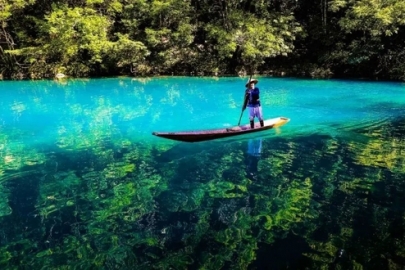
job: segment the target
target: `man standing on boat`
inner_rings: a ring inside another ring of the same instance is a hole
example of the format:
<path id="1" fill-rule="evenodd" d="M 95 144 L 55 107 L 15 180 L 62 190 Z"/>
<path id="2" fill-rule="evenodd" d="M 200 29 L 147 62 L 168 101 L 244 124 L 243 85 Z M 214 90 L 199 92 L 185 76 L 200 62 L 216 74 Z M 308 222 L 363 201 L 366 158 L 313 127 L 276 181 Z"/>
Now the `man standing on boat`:
<path id="1" fill-rule="evenodd" d="M 264 125 L 262 111 L 260 100 L 260 93 L 259 88 L 255 86 L 258 82 L 258 80 L 254 79 L 250 79 L 246 85 L 245 99 L 245 103 L 246 105 L 249 109 L 249 114 L 250 126 L 253 130 L 254 126 L 254 118 L 256 117 L 258 118 L 260 122 L 260 126 L 263 127 Z"/>

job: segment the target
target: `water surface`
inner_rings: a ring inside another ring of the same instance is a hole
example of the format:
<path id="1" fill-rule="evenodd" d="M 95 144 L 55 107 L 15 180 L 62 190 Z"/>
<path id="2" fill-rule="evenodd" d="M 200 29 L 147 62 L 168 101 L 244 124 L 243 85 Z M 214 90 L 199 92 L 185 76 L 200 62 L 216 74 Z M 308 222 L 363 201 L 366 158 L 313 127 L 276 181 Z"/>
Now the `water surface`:
<path id="1" fill-rule="evenodd" d="M 18 269 L 21 265 L 35 269 L 359 269 L 401 269 L 405 264 L 404 227 L 404 126 L 405 87 L 402 83 L 258 78 L 265 119 L 283 116 L 292 119 L 287 125 L 273 130 L 239 137 L 191 144 L 162 139 L 151 135 L 152 131 L 178 131 L 230 127 L 236 125 L 239 119 L 246 78 L 215 78 L 163 77 L 141 79 L 127 78 L 51 81 L 1 81 L 0 89 L 0 267 L 7 269 Z M 248 124 L 248 114 L 244 112 L 241 124 Z"/>

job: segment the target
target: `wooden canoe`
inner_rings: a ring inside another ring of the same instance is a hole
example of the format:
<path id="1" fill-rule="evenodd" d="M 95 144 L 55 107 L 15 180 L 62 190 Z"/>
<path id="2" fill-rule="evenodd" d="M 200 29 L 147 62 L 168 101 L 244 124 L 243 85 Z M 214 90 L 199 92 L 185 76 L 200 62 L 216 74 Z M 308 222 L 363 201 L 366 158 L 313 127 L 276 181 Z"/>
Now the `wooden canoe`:
<path id="1" fill-rule="evenodd" d="M 250 124 L 228 128 L 215 129 L 207 130 L 191 131 L 173 132 L 153 132 L 152 134 L 156 136 L 178 141 L 189 142 L 198 142 L 217 139 L 235 136 L 245 134 L 262 131 L 270 129 L 281 126 L 289 122 L 290 120 L 289 118 L 281 117 L 270 119 L 264 121 L 264 126 L 260 128 L 260 122 L 256 121 L 254 130 L 250 128 Z"/>

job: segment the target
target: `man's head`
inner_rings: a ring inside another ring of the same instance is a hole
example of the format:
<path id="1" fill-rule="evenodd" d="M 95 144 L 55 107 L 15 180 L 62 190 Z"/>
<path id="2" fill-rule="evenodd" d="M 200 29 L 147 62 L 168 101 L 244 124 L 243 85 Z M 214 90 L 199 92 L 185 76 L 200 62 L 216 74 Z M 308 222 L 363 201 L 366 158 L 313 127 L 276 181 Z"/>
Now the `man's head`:
<path id="1" fill-rule="evenodd" d="M 254 79 L 252 79 L 248 81 L 246 85 L 246 87 L 251 88 L 249 89 L 253 89 L 258 82 L 258 80 Z"/>

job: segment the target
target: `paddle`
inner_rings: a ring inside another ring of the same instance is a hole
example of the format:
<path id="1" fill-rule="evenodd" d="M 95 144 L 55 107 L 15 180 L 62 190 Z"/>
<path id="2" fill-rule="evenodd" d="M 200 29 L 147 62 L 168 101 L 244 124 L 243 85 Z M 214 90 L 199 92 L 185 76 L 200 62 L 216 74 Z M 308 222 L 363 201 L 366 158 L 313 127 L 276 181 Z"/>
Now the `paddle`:
<path id="1" fill-rule="evenodd" d="M 240 122 L 245 109 L 246 109 L 247 103 L 247 97 L 245 94 L 244 99 L 244 100 L 241 113 L 238 124 L 238 126 L 240 126 Z M 252 77 L 252 74 L 251 74 L 249 79 L 249 83 Z"/>

